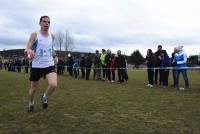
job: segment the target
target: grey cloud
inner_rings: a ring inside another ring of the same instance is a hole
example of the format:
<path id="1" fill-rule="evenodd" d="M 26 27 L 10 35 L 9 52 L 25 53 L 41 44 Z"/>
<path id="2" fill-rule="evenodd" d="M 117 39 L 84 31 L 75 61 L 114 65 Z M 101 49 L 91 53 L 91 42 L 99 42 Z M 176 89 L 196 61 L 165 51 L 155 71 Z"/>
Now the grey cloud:
<path id="1" fill-rule="evenodd" d="M 10 37 L 4 38 L 6 37 L 1 38 L 3 37 L 0 37 L 0 44 L 7 44 L 3 46 L 11 46 L 9 45 L 13 46 L 20 45 L 24 45 L 28 42 L 27 41 L 20 39 Z"/>
<path id="2" fill-rule="evenodd" d="M 13 2 L 13 0 L 0 1 L 0 42 L 1 47 L 6 46 L 10 48 L 18 46 L 23 48 L 27 40 L 30 33 L 38 29 L 38 23 L 40 15 L 48 14 L 52 18 L 51 29 L 55 33 L 60 30 L 69 30 L 74 37 L 75 43 L 75 50 L 82 51 L 91 51 L 103 48 L 123 49 L 129 53 L 136 49 L 141 49 L 145 53 L 147 48 L 152 47 L 156 48 L 158 43 L 164 46 L 171 47 L 181 44 L 188 46 L 191 45 L 197 46 L 200 42 L 199 27 L 195 26 L 190 27 L 190 23 L 182 23 L 175 16 L 173 21 L 170 20 L 173 12 L 178 15 L 175 10 L 168 15 L 164 11 L 157 14 L 158 8 L 160 11 L 159 5 L 155 5 L 155 11 L 153 6 L 155 2 L 148 4 L 147 0 L 135 1 L 134 0 L 118 1 L 113 2 L 112 0 L 106 1 L 105 0 L 99 1 L 95 0 L 91 1 L 87 0 L 84 4 L 79 3 L 79 0 L 74 1 L 66 1 L 62 0 L 55 3 L 47 0 L 41 1 L 34 1 L 18 0 Z M 1 21 L 2 17 L 5 21 Z M 170 6 L 170 2 L 167 2 Z M 196 21 L 200 23 L 199 20 Z"/>

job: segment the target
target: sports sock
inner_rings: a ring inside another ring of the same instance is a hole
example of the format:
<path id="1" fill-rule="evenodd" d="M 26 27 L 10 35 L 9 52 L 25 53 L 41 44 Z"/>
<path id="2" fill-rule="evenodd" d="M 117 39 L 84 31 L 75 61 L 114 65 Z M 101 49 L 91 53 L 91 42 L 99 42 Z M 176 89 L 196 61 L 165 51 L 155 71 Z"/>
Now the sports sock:
<path id="1" fill-rule="evenodd" d="M 47 97 L 46 91 L 43 95 L 44 98 L 48 98 Z"/>

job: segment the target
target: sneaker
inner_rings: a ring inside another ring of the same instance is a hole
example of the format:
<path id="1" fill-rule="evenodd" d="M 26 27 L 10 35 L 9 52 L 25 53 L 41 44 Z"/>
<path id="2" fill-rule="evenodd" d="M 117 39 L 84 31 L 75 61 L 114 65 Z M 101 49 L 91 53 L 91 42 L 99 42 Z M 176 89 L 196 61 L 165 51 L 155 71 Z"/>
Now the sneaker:
<path id="1" fill-rule="evenodd" d="M 150 84 L 149 87 L 151 88 L 155 87 L 154 86 Z"/>
<path id="2" fill-rule="evenodd" d="M 185 89 L 189 89 L 190 87 L 189 86 L 185 86 Z"/>
<path id="3" fill-rule="evenodd" d="M 184 87 L 180 87 L 179 90 L 182 91 L 186 89 Z"/>
<path id="4" fill-rule="evenodd" d="M 112 82 L 108 80 L 107 83 L 111 83 Z"/>
<path id="5" fill-rule="evenodd" d="M 151 85 L 149 84 L 145 85 L 148 87 Z"/>
<path id="6" fill-rule="evenodd" d="M 41 100 L 43 109 L 47 109 L 48 108 L 48 104 L 47 97 L 42 96 Z"/>
<path id="7" fill-rule="evenodd" d="M 168 86 L 163 86 L 163 89 L 166 89 L 167 87 Z"/>
<path id="8" fill-rule="evenodd" d="M 34 112 L 34 105 L 28 105 L 28 109 L 27 112 Z"/>

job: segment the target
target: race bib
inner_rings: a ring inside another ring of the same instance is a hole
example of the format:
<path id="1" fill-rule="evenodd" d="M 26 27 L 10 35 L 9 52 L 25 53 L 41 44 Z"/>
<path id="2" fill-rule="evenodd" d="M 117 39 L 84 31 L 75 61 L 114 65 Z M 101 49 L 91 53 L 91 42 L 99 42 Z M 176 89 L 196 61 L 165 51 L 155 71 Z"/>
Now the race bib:
<path id="1" fill-rule="evenodd" d="M 40 49 L 39 56 L 42 57 L 51 57 L 52 53 L 52 49 L 50 48 L 48 49 Z"/>

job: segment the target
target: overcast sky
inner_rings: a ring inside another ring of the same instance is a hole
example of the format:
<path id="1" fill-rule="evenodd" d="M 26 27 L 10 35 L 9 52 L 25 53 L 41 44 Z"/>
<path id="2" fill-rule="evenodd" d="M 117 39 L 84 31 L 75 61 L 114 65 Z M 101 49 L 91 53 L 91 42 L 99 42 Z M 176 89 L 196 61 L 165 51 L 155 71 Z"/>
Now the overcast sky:
<path id="1" fill-rule="evenodd" d="M 156 52 L 157 47 L 160 43 L 170 56 L 173 48 L 179 45 L 183 45 L 185 50 L 188 55 L 200 53 L 200 7 L 199 9 L 200 1 L 198 0 L 52 0 L 0 0 L 0 50 L 7 49 L 25 48 L 31 32 L 38 31 L 40 27 L 38 23 L 41 15 L 48 15 L 51 19 L 51 24 L 50 31 L 53 33 L 68 30 L 74 38 L 75 51 L 94 52 L 96 49 L 101 50 L 102 48 L 109 49 L 114 52 L 120 49 L 126 54 L 130 55 L 134 50 L 139 49 L 143 55 L 146 55 L 146 50 L 149 48 Z"/>

